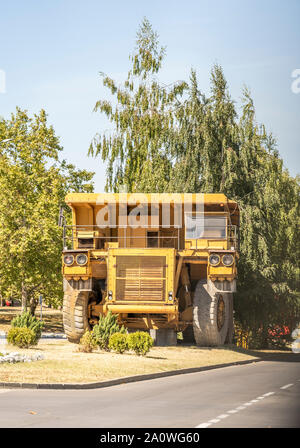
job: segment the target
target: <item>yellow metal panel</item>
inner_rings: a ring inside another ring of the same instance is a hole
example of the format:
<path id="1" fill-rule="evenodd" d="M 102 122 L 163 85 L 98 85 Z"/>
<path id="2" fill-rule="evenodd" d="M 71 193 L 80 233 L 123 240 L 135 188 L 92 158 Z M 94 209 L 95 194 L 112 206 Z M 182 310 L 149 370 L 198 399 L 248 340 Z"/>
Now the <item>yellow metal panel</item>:
<path id="1" fill-rule="evenodd" d="M 192 322 L 193 320 L 193 306 L 189 306 L 189 307 L 185 309 L 181 314 L 180 312 L 180 319 L 183 321 L 189 322 L 188 321 Z"/>
<path id="2" fill-rule="evenodd" d="M 86 275 L 88 274 L 88 270 L 87 266 L 82 266 L 84 267 L 78 266 L 64 266 L 64 274 L 69 275 Z"/>
<path id="3" fill-rule="evenodd" d="M 118 237 L 119 247 L 122 248 L 128 246 L 129 246 L 129 237 L 126 231 L 127 229 L 119 227 L 118 230 Z M 125 240 L 126 238 L 126 242 Z"/>
<path id="4" fill-rule="evenodd" d="M 113 202 L 117 203 L 121 202 L 128 201 L 133 194 L 106 193 L 71 193 L 66 196 L 65 200 L 69 205 L 74 204 L 78 204 L 78 205 L 86 203 L 93 204 L 104 202 Z M 196 203 L 199 198 L 203 199 L 205 204 L 236 204 L 236 202 L 228 199 L 224 194 L 194 194 L 196 193 L 180 194 L 177 193 L 172 196 L 173 202 L 181 203 L 185 200 L 188 202 Z M 137 201 L 143 201 L 146 196 L 148 203 L 154 198 L 157 203 L 168 203 L 170 200 L 170 195 L 162 193 L 163 194 L 152 194 L 134 193 L 134 199 Z"/>
<path id="5" fill-rule="evenodd" d="M 92 276 L 96 278 L 102 278 L 102 279 L 106 278 L 107 274 L 107 270 L 106 263 L 98 262 L 92 262 L 91 264 Z"/>
<path id="6" fill-rule="evenodd" d="M 78 232 L 77 230 L 77 237 L 83 239 L 90 239 L 94 237 L 94 232 L 92 231 L 83 231 L 79 230 Z"/>
<path id="7" fill-rule="evenodd" d="M 93 209 L 91 208 L 85 207 L 83 204 L 79 206 L 76 206 L 76 219 L 77 225 L 88 225 L 86 226 L 92 225 L 94 224 L 93 219 Z M 87 229 L 85 230 L 89 230 L 91 229 Z M 83 230 L 85 229 L 80 229 Z"/>
<path id="8" fill-rule="evenodd" d="M 167 272 L 168 272 L 167 277 L 167 287 L 166 296 L 167 294 L 166 300 L 168 300 L 168 296 L 169 292 L 173 292 L 173 300 L 175 297 L 176 291 L 173 291 L 175 279 L 175 271 L 176 263 L 175 250 L 173 251 L 168 252 L 167 257 L 167 267 L 168 265 Z"/>
<path id="9" fill-rule="evenodd" d="M 130 313 L 151 314 L 173 314 L 177 313 L 177 305 L 151 305 L 147 306 L 143 305 L 127 305 L 123 304 L 119 305 L 118 304 L 106 303 L 106 309 L 112 311 L 112 313 L 121 313 L 126 314 Z"/>
<path id="10" fill-rule="evenodd" d="M 206 247 L 208 247 L 210 249 L 226 249 L 227 247 L 227 243 L 226 239 L 225 241 L 208 240 L 207 243 L 208 243 Z"/>
<path id="11" fill-rule="evenodd" d="M 115 280 L 116 262 L 116 256 L 111 252 L 115 249 L 109 249 L 107 263 L 108 261 L 108 275 L 107 284 L 108 288 L 107 289 L 108 291 L 112 291 L 113 300 L 115 300 L 116 296 L 116 287 L 115 289 L 116 284 Z"/>
<path id="12" fill-rule="evenodd" d="M 185 241 L 185 245 L 186 249 L 227 249 L 227 244 L 228 246 L 227 240 L 223 240 L 203 239 L 191 239 Z"/>
<path id="13" fill-rule="evenodd" d="M 127 233 L 129 233 L 130 237 L 129 241 L 131 249 L 133 247 L 142 247 L 142 248 L 146 247 L 146 229 L 144 228 L 139 227 L 137 228 L 130 228 L 130 226 L 127 230 Z"/>
<path id="14" fill-rule="evenodd" d="M 90 252 L 91 256 L 91 257 L 99 259 L 97 258 L 105 258 L 106 255 L 107 257 L 107 250 L 103 249 L 99 249 L 97 250 L 93 250 Z"/>
<path id="15" fill-rule="evenodd" d="M 117 242 L 104 242 L 106 243 L 104 245 L 105 249 L 114 248 L 118 248 L 119 243 Z"/>
<path id="16" fill-rule="evenodd" d="M 221 277 L 225 277 L 234 273 L 234 265 L 229 267 L 226 267 L 220 264 L 219 266 L 215 267 L 208 265 L 208 274 L 214 276 Z"/>

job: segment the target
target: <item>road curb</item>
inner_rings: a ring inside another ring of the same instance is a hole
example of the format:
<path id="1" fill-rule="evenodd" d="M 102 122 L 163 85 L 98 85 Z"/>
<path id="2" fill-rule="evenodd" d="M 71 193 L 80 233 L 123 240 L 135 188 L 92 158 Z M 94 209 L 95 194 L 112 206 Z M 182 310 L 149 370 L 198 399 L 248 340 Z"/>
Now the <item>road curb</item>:
<path id="1" fill-rule="evenodd" d="M 67 339 L 66 335 L 63 333 L 42 333 L 40 339 Z"/>
<path id="2" fill-rule="evenodd" d="M 250 364 L 262 361 L 260 358 L 256 358 L 252 360 L 239 361 L 208 366 L 188 368 L 176 370 L 146 374 L 132 376 L 114 379 L 100 382 L 84 383 L 32 383 L 17 383 L 0 382 L 0 388 L 5 388 L 12 389 L 16 388 L 20 389 L 42 389 L 63 390 L 95 389 L 109 387 L 123 384 L 143 381 L 160 378 L 184 374 L 195 373 L 227 367 Z"/>
<path id="3" fill-rule="evenodd" d="M 42 333 L 40 339 L 67 339 L 66 335 L 63 333 Z M 0 340 L 2 339 L 6 341 L 6 332 L 2 331 L 4 332 L 0 332 Z"/>

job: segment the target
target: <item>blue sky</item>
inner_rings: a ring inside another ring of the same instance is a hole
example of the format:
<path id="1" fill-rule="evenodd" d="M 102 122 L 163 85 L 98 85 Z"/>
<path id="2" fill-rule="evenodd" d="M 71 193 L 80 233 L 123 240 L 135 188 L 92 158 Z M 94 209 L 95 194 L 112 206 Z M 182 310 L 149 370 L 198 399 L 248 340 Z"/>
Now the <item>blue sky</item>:
<path id="1" fill-rule="evenodd" d="M 161 43 L 167 47 L 167 53 L 160 79 L 167 83 L 188 78 L 191 67 L 196 69 L 202 90 L 209 94 L 209 72 L 215 62 L 221 63 L 230 87 L 230 91 L 239 108 L 242 88 L 245 83 L 250 88 L 255 103 L 258 122 L 263 122 L 277 139 L 279 152 L 292 175 L 299 173 L 300 149 L 300 94 L 292 93 L 292 71 L 300 67 L 300 1 L 252 0 L 203 1 L 197 0 L 147 1 L 57 0 L 32 1 L 0 0 L 0 70 L 4 70 L 6 75 L 6 93 L 0 93 L 0 115 L 6 118 L 19 106 L 34 114 L 42 108 L 46 110 L 64 149 L 63 157 L 77 166 L 95 171 L 95 187 L 98 192 L 103 191 L 105 182 L 105 167 L 100 159 L 87 158 L 87 151 L 91 140 L 96 132 L 102 132 L 111 127 L 102 116 L 92 112 L 95 102 L 106 95 L 99 76 L 100 70 L 121 81 L 125 77 L 130 65 L 128 57 L 134 47 L 137 27 L 145 15 L 159 34 Z"/>

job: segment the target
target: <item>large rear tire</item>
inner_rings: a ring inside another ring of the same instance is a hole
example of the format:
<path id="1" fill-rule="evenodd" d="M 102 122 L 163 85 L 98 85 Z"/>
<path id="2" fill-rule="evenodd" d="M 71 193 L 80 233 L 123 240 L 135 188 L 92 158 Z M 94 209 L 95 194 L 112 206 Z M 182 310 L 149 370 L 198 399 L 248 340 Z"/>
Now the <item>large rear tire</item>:
<path id="1" fill-rule="evenodd" d="M 212 282 L 209 285 L 205 282 L 201 280 L 197 284 L 194 295 L 193 306 L 193 326 L 195 339 L 198 346 L 215 346 L 224 345 L 228 333 L 232 310 L 230 302 L 231 293 L 221 293 L 217 291 Z"/>
<path id="2" fill-rule="evenodd" d="M 89 297 L 89 291 L 83 291 L 75 289 L 69 288 L 65 291 L 63 303 L 63 320 L 64 330 L 66 335 L 69 342 L 78 343 L 86 330 L 90 328 L 88 321 L 88 316 L 87 309 Z"/>

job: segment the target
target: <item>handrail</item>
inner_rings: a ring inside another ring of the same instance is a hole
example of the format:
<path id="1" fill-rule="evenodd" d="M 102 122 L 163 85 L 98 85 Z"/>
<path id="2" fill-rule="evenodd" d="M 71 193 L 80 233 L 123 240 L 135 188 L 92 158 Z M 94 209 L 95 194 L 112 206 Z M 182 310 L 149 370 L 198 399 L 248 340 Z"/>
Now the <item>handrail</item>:
<path id="1" fill-rule="evenodd" d="M 166 227 L 162 225 L 154 226 L 149 225 L 145 230 L 173 230 L 173 235 L 162 235 L 158 234 L 153 236 L 149 235 L 144 236 L 134 235 L 127 235 L 126 232 L 127 228 L 133 226 L 119 227 L 125 229 L 125 235 L 121 235 L 109 236 L 110 235 L 97 234 L 96 231 L 103 231 L 104 229 L 96 225 L 63 225 L 63 245 L 66 250 L 70 246 L 72 246 L 68 249 L 74 249 L 74 242 L 80 240 L 88 239 L 99 240 L 106 242 L 123 241 L 126 248 L 128 240 L 138 240 L 142 239 L 148 241 L 156 240 L 160 242 L 170 243 L 170 246 L 162 246 L 158 243 L 156 247 L 172 247 L 178 250 L 180 249 L 180 230 L 184 231 L 184 227 L 170 226 Z M 188 238 L 188 240 L 195 240 L 196 244 L 196 248 L 198 248 L 198 241 L 204 240 L 215 241 L 227 241 L 229 245 L 233 246 L 235 250 L 239 250 L 239 240 L 238 229 L 236 225 L 226 225 L 227 229 L 226 236 L 224 237 L 205 236 L 201 238 Z M 78 231 L 93 232 L 93 236 L 90 238 L 82 236 L 83 237 L 78 236 Z M 145 247 L 153 247 L 146 243 Z M 92 247 L 85 247 L 90 249 Z M 215 228 L 218 226 L 212 226 Z"/>

